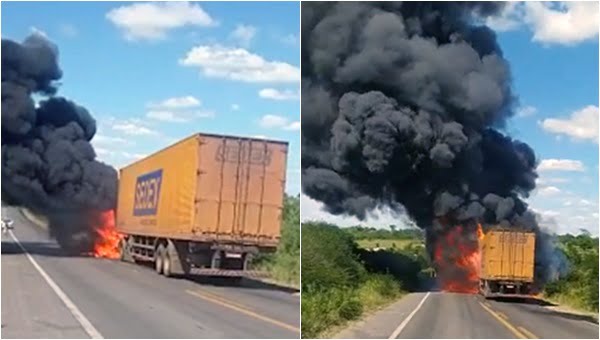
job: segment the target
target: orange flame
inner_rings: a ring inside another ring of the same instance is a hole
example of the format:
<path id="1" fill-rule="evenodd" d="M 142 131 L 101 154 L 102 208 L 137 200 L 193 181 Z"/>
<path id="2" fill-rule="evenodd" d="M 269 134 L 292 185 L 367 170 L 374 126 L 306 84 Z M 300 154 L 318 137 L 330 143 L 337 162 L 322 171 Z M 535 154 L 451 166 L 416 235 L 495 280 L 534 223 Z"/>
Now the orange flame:
<path id="1" fill-rule="evenodd" d="M 484 237 L 485 235 L 482 229 L 482 227 L 480 223 L 478 223 L 477 226 L 477 232 L 478 240 L 481 241 Z"/>
<path id="2" fill-rule="evenodd" d="M 465 236 L 466 229 L 459 225 L 450 228 L 447 234 L 436 243 L 434 251 L 434 258 L 438 275 L 438 281 L 442 290 L 449 292 L 476 294 L 478 290 L 481 262 L 481 254 L 479 248 L 479 242 L 484 236 L 480 223 L 478 224 L 477 233 L 477 243 Z"/>
<path id="3" fill-rule="evenodd" d="M 108 210 L 101 213 L 100 220 L 100 224 L 96 230 L 98 235 L 94 247 L 94 256 L 96 257 L 114 259 L 119 258 L 119 243 L 122 237 L 122 235 L 117 232 L 115 226 L 114 210 Z"/>

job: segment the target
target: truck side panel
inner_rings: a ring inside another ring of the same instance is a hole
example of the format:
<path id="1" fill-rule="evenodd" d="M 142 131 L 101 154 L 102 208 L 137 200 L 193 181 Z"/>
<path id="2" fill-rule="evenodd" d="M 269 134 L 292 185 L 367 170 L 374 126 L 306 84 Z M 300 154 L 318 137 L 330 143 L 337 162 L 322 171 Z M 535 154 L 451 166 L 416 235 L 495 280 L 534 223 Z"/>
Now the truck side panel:
<path id="1" fill-rule="evenodd" d="M 487 233 L 483 239 L 482 252 L 482 273 L 481 278 L 487 280 L 507 280 L 516 281 L 533 282 L 534 270 L 535 234 L 528 232 L 500 230 L 492 230 Z"/>
<path id="2" fill-rule="evenodd" d="M 194 217 L 194 190 L 197 178 L 197 137 L 193 136 L 173 145 L 151 156 L 136 162 L 120 170 L 119 187 L 117 210 L 117 230 L 122 233 L 174 238 L 184 238 L 189 237 Z"/>
<path id="3" fill-rule="evenodd" d="M 279 239 L 287 154 L 287 144 L 254 139 L 201 135 L 199 154 L 199 175 L 196 191 L 196 216 L 195 225 L 198 233 L 206 237 L 224 240 L 250 240 L 269 245 L 275 244 Z"/>

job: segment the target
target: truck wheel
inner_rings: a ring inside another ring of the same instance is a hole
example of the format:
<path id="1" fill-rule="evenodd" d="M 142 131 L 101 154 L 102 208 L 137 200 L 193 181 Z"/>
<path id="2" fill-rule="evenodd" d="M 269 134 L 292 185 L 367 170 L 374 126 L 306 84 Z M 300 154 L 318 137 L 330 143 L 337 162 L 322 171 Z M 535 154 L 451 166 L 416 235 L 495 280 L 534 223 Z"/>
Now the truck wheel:
<path id="1" fill-rule="evenodd" d="M 211 268 L 214 269 L 221 269 L 222 265 L 222 251 L 218 250 L 215 250 L 212 257 L 211 262 Z"/>
<path id="2" fill-rule="evenodd" d="M 134 260 L 129 250 L 128 243 L 128 241 L 124 239 L 121 239 L 119 243 L 120 260 L 124 262 L 134 262 Z"/>
<path id="3" fill-rule="evenodd" d="M 244 257 L 243 265 L 242 269 L 245 270 L 250 270 L 251 268 L 252 262 L 254 258 L 254 255 L 250 253 L 246 253 Z"/>
<path id="4" fill-rule="evenodd" d="M 155 253 L 155 269 L 158 274 L 162 274 L 163 272 L 163 261 L 164 257 L 163 255 L 165 252 L 165 248 L 163 244 L 160 244 L 157 249 Z"/>
<path id="5" fill-rule="evenodd" d="M 168 250 L 167 252 L 166 248 L 162 253 L 162 266 L 163 275 L 167 277 L 171 277 L 172 275 L 172 266 L 171 257 Z"/>

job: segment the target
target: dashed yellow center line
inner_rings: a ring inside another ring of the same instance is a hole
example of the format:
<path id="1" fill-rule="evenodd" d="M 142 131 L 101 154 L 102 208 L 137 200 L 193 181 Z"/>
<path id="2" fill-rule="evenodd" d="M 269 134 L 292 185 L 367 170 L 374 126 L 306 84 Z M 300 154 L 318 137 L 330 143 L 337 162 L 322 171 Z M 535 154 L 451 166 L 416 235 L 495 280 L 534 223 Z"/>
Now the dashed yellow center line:
<path id="1" fill-rule="evenodd" d="M 251 311 L 255 311 L 254 309 L 248 306 L 232 301 L 221 296 L 217 294 L 209 292 L 203 289 L 196 289 L 195 291 L 189 290 L 188 293 L 195 295 L 194 293 L 201 295 L 206 296 L 213 299 L 220 300 L 221 302 L 235 306 L 239 308 Z"/>
<path id="2" fill-rule="evenodd" d="M 490 308 L 485 305 L 485 304 L 480 302 L 480 305 L 495 318 L 520 339 L 527 339 L 527 336 L 520 331 L 500 316 Z"/>
<path id="3" fill-rule="evenodd" d="M 271 318 L 260 314 L 250 310 L 246 307 L 227 300 L 223 298 L 219 297 L 218 298 L 212 294 L 208 294 L 190 290 L 186 290 L 186 293 L 202 299 L 222 306 L 231 309 L 249 316 L 272 324 L 291 331 L 295 332 L 300 333 L 300 329 L 294 326 Z"/>
<path id="4" fill-rule="evenodd" d="M 497 314 L 501 317 L 506 320 L 508 320 L 508 318 L 504 313 L 500 312 L 496 312 L 496 314 Z"/>
<path id="5" fill-rule="evenodd" d="M 531 339 L 538 339 L 538 337 L 534 334 L 523 327 L 518 327 L 519 330 L 525 334 Z"/>

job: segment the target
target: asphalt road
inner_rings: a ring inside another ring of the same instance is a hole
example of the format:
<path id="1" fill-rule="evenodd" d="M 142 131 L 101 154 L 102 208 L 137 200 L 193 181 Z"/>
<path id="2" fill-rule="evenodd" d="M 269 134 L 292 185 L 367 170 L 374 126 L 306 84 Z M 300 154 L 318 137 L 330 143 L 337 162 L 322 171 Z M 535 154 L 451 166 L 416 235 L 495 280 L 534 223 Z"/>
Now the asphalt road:
<path id="1" fill-rule="evenodd" d="M 299 338 L 299 295 L 249 280 L 236 285 L 227 280 L 195 279 L 170 279 L 158 275 L 149 267 L 110 260 L 85 257 L 65 257 L 56 243 L 47 236 L 47 232 L 25 219 L 17 209 L 5 209 L 14 221 L 14 235 L 46 275 L 41 273 L 9 234 L 2 235 L 2 338 L 89 338 L 94 336 L 108 338 Z"/>
<path id="2" fill-rule="evenodd" d="M 565 338 L 598 339 L 599 329 L 597 324 L 585 317 L 555 311 L 537 302 L 505 301 L 487 300 L 477 295 L 432 292 L 410 294 L 387 308 L 361 321 L 355 323 L 338 334 L 336 338 L 461 338 L 486 338 L 490 339 L 515 338 Z"/>

